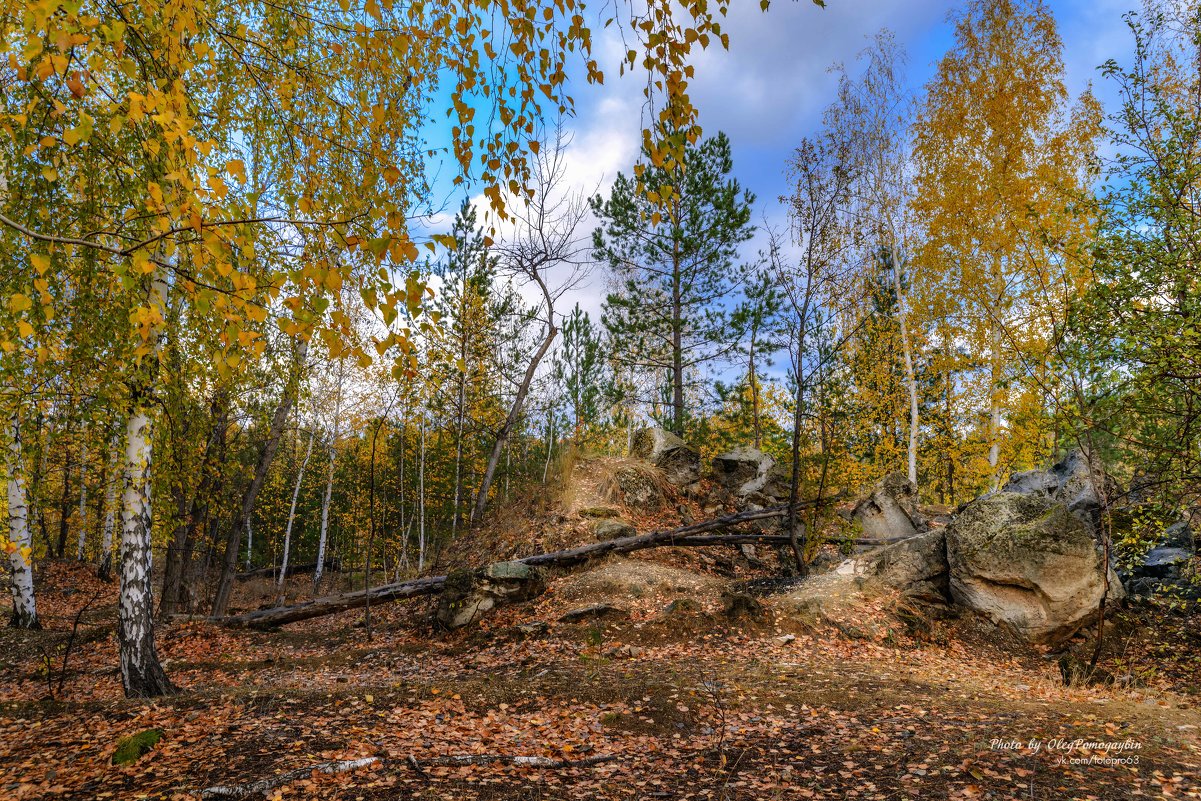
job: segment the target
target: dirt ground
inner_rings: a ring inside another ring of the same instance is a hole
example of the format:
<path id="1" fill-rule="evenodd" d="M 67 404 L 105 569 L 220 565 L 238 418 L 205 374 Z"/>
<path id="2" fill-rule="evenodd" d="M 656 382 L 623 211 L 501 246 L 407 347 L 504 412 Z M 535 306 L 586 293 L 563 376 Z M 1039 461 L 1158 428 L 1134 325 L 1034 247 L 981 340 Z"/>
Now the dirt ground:
<path id="1" fill-rule="evenodd" d="M 969 620 L 914 640 L 898 625 L 880 638 L 862 640 L 773 618 L 728 621 L 712 598 L 666 616 L 656 593 L 630 604 L 631 619 L 574 624 L 556 622 L 577 600 L 578 577 L 560 577 L 537 601 L 500 610 L 474 630 L 450 634 L 435 631 L 428 622 L 429 601 L 377 608 L 370 641 L 356 612 L 265 633 L 230 631 L 199 622 L 163 626 L 158 648 L 181 694 L 151 702 L 125 701 L 115 667 L 114 588 L 96 581 L 81 567 L 55 562 L 44 571 L 39 589 L 46 631 L 0 633 L 0 797 L 72 799 L 198 798 L 205 787 L 243 784 L 328 761 L 377 757 L 371 766 L 333 776 L 307 773 L 255 797 L 306 799 L 1060 799 L 1201 797 L 1201 714 L 1198 710 L 1196 620 L 1174 618 L 1168 637 L 1133 620 L 1107 664 L 1134 674 L 1140 687 L 1064 687 L 1054 663 L 993 637 Z M 564 762 L 613 757 L 597 764 L 542 768 L 497 762 L 480 765 L 437 765 L 438 758 L 464 755 L 541 756 Z M 119 739 L 149 729 L 162 731 L 160 744 L 131 766 L 109 764 Z M 64 676 L 60 664 L 75 614 L 97 591 L 101 594 L 83 616 Z M 547 632 L 524 637 L 515 625 L 537 620 L 550 624 Z"/>

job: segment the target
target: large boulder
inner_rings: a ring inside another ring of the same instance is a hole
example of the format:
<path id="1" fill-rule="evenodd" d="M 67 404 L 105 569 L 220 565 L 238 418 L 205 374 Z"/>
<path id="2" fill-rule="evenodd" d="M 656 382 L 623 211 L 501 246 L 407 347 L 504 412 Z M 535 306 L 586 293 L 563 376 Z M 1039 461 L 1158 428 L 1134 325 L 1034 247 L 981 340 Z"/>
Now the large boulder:
<path id="1" fill-rule="evenodd" d="M 640 430 L 633 437 L 629 456 L 647 460 L 662 470 L 668 481 L 677 486 L 683 487 L 695 483 L 700 477 L 700 454 L 698 450 L 684 442 L 680 437 L 659 427 L 648 427 Z"/>
<path id="2" fill-rule="evenodd" d="M 1108 583 L 1111 601 L 1122 597 L 1121 583 L 1106 563 L 1089 526 L 1064 503 L 1040 488 L 1027 494 L 1002 492 L 980 498 L 965 507 L 946 530 L 950 593 L 957 604 L 981 614 L 1000 624 L 1010 626 L 1029 641 L 1057 646 L 1095 618 Z"/>
<path id="3" fill-rule="evenodd" d="M 496 563 L 474 570 L 457 570 L 449 573 L 439 600 L 436 617 L 445 628 L 456 629 L 469 625 L 490 609 L 503 604 L 529 600 L 542 594 L 546 589 L 545 575 L 541 569 L 518 561 Z"/>
<path id="4" fill-rule="evenodd" d="M 897 472 L 888 475 L 875 485 L 871 493 L 857 504 L 851 514 L 852 519 L 862 531 L 862 536 L 868 539 L 886 540 L 912 537 L 929 527 L 918 509 L 918 494 L 916 486 L 902 473 Z"/>
<path id="5" fill-rule="evenodd" d="M 753 447 L 741 446 L 713 458 L 712 463 L 714 479 L 721 485 L 738 497 L 743 497 L 761 491 L 769 482 L 775 462 L 774 458 Z"/>

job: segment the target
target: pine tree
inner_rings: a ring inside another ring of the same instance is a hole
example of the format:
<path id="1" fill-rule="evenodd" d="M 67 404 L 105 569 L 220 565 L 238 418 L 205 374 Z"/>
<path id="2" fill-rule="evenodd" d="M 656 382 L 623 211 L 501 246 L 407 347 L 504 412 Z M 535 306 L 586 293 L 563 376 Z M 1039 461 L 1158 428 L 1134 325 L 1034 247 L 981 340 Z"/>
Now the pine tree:
<path id="1" fill-rule="evenodd" d="M 553 362 L 554 377 L 563 389 L 570 424 L 577 444 L 586 439 L 591 428 L 600 422 L 604 400 L 609 393 L 607 364 L 603 358 L 604 342 L 603 334 L 595 328 L 588 313 L 582 310 L 577 303 L 565 320 L 562 329 L 562 342 Z"/>
<path id="2" fill-rule="evenodd" d="M 595 257 L 609 266 L 618 282 L 618 290 L 607 297 L 602 318 L 619 358 L 643 371 L 667 375 L 670 392 L 667 419 L 669 429 L 683 435 L 687 418 L 684 395 L 695 383 L 689 371 L 729 355 L 727 331 L 730 315 L 723 302 L 734 292 L 738 246 L 754 234 L 750 219 L 754 196 L 730 176 L 733 166 L 728 137 L 721 133 L 685 150 L 683 180 L 676 186 L 679 175 L 645 151 L 631 178 L 619 173 L 608 199 L 594 198 L 591 205 L 601 224 L 594 234 Z"/>

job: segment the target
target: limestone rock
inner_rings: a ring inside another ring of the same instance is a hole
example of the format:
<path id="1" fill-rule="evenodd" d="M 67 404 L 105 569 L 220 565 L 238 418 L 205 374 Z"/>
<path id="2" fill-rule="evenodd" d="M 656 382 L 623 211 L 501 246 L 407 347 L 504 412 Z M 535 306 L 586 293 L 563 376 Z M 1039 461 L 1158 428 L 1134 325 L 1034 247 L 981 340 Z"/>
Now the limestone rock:
<path id="1" fill-rule="evenodd" d="M 654 471 L 644 466 L 633 464 L 624 464 L 616 468 L 612 475 L 612 488 L 616 490 L 615 494 L 628 509 L 657 509 L 663 506 L 665 499 L 660 485 L 661 477 L 657 480 Z"/>
<path id="2" fill-rule="evenodd" d="M 476 570 L 457 570 L 449 573 L 439 600 L 436 617 L 445 628 L 456 629 L 469 625 L 490 609 L 503 604 L 529 600 L 545 592 L 546 586 L 544 572 L 519 561 L 495 563 Z"/>
<path id="3" fill-rule="evenodd" d="M 761 491 L 770 480 L 775 461 L 771 456 L 751 447 L 741 446 L 713 458 L 712 465 L 715 480 L 735 495 L 741 497 Z"/>
<path id="4" fill-rule="evenodd" d="M 902 590 L 925 584 L 946 587 L 948 580 L 948 562 L 945 531 L 940 529 L 918 534 L 909 539 L 872 550 L 843 562 L 833 572 L 839 575 L 853 575 L 865 577 L 884 587 Z"/>
<path id="5" fill-rule="evenodd" d="M 661 469 L 669 482 L 678 487 L 689 486 L 700 479 L 700 455 L 698 450 L 684 442 L 680 437 L 659 427 L 648 427 L 637 432 L 632 441 L 630 456 L 648 461 Z"/>
<path id="6" fill-rule="evenodd" d="M 859 525 L 865 538 L 881 540 L 912 537 L 928 527 L 918 508 L 918 495 L 916 487 L 902 473 L 892 473 L 880 481 L 873 489 L 870 495 L 858 503 L 852 512 L 852 520 Z"/>
<path id="7" fill-rule="evenodd" d="M 620 519 L 603 519 L 595 522 L 592 527 L 595 538 L 600 541 L 636 536 L 638 531 L 632 524 Z"/>
<path id="8" fill-rule="evenodd" d="M 1112 497 L 1119 494 L 1113 480 L 1107 475 L 1098 461 L 1094 459 L 1091 465 L 1088 458 L 1081 452 L 1077 450 L 1071 452 L 1062 460 L 1047 470 L 1033 470 L 1014 474 L 1002 488 L 1001 492 L 1025 495 L 1041 495 L 1062 503 L 1075 515 L 1090 526 L 1095 527 L 1102 503 L 1099 493 L 1103 492 Z"/>
<path id="9" fill-rule="evenodd" d="M 1069 506 L 1038 489 L 1028 494 L 1003 492 L 979 498 L 964 509 L 946 530 L 951 595 L 957 604 L 981 614 L 999 624 L 1008 625 L 1029 641 L 1053 645 L 1061 643 L 1095 618 L 1108 579 L 1112 601 L 1121 597 L 1122 586 L 1106 564 L 1088 525 L 1069 511 Z"/>
<path id="10" fill-rule="evenodd" d="M 559 618 L 560 622 L 574 623 L 605 618 L 628 618 L 629 614 L 627 610 L 611 605 L 603 603 L 597 603 L 568 611 Z"/>

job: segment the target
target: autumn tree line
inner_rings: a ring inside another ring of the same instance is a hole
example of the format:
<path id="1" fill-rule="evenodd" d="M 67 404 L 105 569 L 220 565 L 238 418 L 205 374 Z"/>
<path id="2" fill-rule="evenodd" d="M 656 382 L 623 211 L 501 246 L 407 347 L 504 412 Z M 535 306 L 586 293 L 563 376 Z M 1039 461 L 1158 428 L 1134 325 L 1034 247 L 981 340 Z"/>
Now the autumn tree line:
<path id="1" fill-rule="evenodd" d="M 928 501 L 954 505 L 1082 443 L 1174 505 L 1196 492 L 1200 451 L 1193 198 L 1201 115 L 1201 17 L 1191 3 L 1152 2 L 1128 16 L 1134 55 L 1104 65 L 1102 78 L 1118 88 L 1115 108 L 1068 94 L 1055 18 L 1038 0 L 973 0 L 954 16 L 954 43 L 920 92 L 907 81 L 905 52 L 886 30 L 837 72 L 837 92 L 818 129 L 787 158 L 787 219 L 762 222 L 754 193 L 739 183 L 728 137 L 700 130 L 687 91 L 693 49 L 726 44 L 724 5 L 655 3 L 615 15 L 632 46 L 615 70 L 645 72 L 650 117 L 639 162 L 600 194 L 566 184 L 568 78 L 604 82 L 583 6 L 574 1 L 423 6 L 142 1 L 124 6 L 44 1 L 10 6 L 0 18 L 5 54 L 0 162 L 0 282 L 7 537 L 14 626 L 38 625 L 33 570 L 48 557 L 86 561 L 121 583 L 118 635 L 125 692 L 144 697 L 174 690 L 154 653 L 154 620 L 177 614 L 225 615 L 239 575 L 260 570 L 287 600 L 289 572 L 303 571 L 316 592 L 413 576 L 438 566 L 444 548 L 499 508 L 544 494 L 578 454 L 624 454 L 636 428 L 653 422 L 714 453 L 749 443 L 794 466 L 794 498 L 861 487 L 894 470 L 906 471 Z M 421 234 L 433 211 L 428 167 L 444 158 L 457 166 L 456 182 L 478 198 L 446 211 L 449 231 Z M 440 154 L 421 139 L 430 125 L 450 126 L 452 144 Z M 605 296 L 599 314 L 580 308 L 582 291 Z"/>

